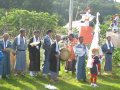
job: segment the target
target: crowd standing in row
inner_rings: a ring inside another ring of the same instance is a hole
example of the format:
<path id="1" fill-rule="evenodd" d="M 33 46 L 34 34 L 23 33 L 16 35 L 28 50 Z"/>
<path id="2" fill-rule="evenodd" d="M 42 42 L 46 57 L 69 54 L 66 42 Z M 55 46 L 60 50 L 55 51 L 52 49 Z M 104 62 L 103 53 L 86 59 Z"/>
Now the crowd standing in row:
<path id="1" fill-rule="evenodd" d="M 59 42 L 61 39 L 61 35 L 59 35 L 57 34 L 56 33 L 54 43 L 51 38 L 53 30 L 49 30 L 46 32 L 46 36 L 44 36 L 44 42 L 42 46 L 40 37 L 40 31 L 34 31 L 34 35 L 29 41 L 27 45 L 26 36 L 26 30 L 22 28 L 20 31 L 19 35 L 16 37 L 15 38 L 13 43 L 12 44 L 9 40 L 9 34 L 4 32 L 3 39 L 0 40 L 0 50 L 4 57 L 0 58 L 0 77 L 1 79 L 3 75 L 4 76 L 8 78 L 10 74 L 10 53 L 11 51 L 13 55 L 16 56 L 15 71 L 15 76 L 20 75 L 25 75 L 26 65 L 26 51 L 28 46 L 29 58 L 30 61 L 29 66 L 29 72 L 30 76 L 37 76 L 41 69 L 44 77 L 47 77 L 49 74 L 52 81 L 58 81 L 58 77 L 60 68 L 60 49 Z M 68 37 L 68 39 L 62 39 L 64 40 L 64 44 L 67 43 L 64 47 L 68 49 L 70 53 L 70 57 L 69 58 L 66 62 L 65 68 L 66 72 L 72 71 L 72 75 L 76 73 L 76 79 L 79 81 L 86 81 L 86 58 L 88 55 L 88 51 L 89 51 L 87 47 L 83 42 L 84 41 L 84 37 L 81 36 L 77 38 L 75 38 L 73 34 L 69 34 Z M 100 61 L 103 55 L 99 55 L 99 50 L 98 48 L 94 48 L 92 51 L 92 60 L 93 58 L 92 68 L 90 68 L 91 78 L 90 76 L 91 85 L 93 86 L 97 86 L 96 83 L 98 73 L 102 72 L 101 71 L 101 61 Z M 104 70 L 107 71 L 112 72 L 112 54 L 114 50 L 114 47 L 111 41 L 111 37 L 109 36 L 108 36 L 105 44 L 101 47 L 103 52 L 105 55 L 105 65 Z M 40 68 L 40 63 L 41 65 L 40 58 L 40 50 L 41 46 L 44 50 L 44 61 L 43 68 Z"/>

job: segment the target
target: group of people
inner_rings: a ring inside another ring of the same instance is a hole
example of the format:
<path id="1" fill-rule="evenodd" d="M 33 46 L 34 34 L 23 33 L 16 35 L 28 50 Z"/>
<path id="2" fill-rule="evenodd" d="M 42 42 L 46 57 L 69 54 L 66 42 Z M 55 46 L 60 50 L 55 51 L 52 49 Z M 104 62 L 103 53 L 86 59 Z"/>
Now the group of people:
<path id="1" fill-rule="evenodd" d="M 14 69 L 15 69 L 15 75 L 25 75 L 26 65 L 26 51 L 28 46 L 29 58 L 30 61 L 29 66 L 29 72 L 30 76 L 37 76 L 40 71 L 40 70 L 42 70 L 43 76 L 44 77 L 50 76 L 51 80 L 54 81 L 58 81 L 58 77 L 61 64 L 60 63 L 60 52 L 61 46 L 60 48 L 59 42 L 61 39 L 61 35 L 57 34 L 56 33 L 54 41 L 51 39 L 53 31 L 52 30 L 48 30 L 45 35 L 43 41 L 43 45 L 41 42 L 40 35 L 40 31 L 34 31 L 34 36 L 30 39 L 28 43 L 27 44 L 26 35 L 26 30 L 22 28 L 21 30 L 20 28 L 20 34 L 17 36 L 15 38 L 12 44 L 10 41 L 8 32 L 3 34 L 3 39 L 0 40 L 0 52 L 1 50 L 4 56 L 0 62 L 0 78 L 2 78 L 2 76 L 9 77 L 10 73 L 10 52 L 16 57 L 16 61 Z M 86 56 L 88 56 L 88 51 L 89 51 L 87 47 L 83 42 L 84 41 L 84 37 L 82 36 L 75 38 L 73 34 L 69 34 L 68 37 L 68 41 L 66 45 L 63 47 L 67 48 L 70 53 L 70 57 L 69 58 L 66 62 L 65 68 L 66 72 L 72 71 L 72 75 L 76 73 L 76 79 L 79 81 L 84 80 L 82 81 L 86 81 Z M 92 60 L 93 58 L 92 68 L 90 68 L 91 78 L 90 78 L 92 87 L 93 86 L 97 86 L 96 83 L 98 72 L 100 72 L 101 64 L 100 59 L 101 61 L 101 57 L 99 54 L 99 49 L 95 48 L 92 51 Z M 111 43 L 111 38 L 112 37 L 108 36 L 105 44 L 101 47 L 103 52 L 105 55 L 105 68 L 104 66 L 105 71 L 112 71 L 112 55 L 114 48 L 114 46 L 112 42 Z M 40 48 L 43 48 L 44 50 L 44 59 L 43 68 L 41 69 L 40 67 L 41 62 L 40 61 Z"/>
<path id="2" fill-rule="evenodd" d="M 76 79 L 79 81 L 86 81 L 86 61 L 89 54 L 88 46 L 83 43 L 84 39 L 84 37 L 80 36 L 79 38 L 75 38 L 73 34 L 70 34 L 68 37 L 69 41 L 68 46 L 67 44 L 66 49 L 67 47 L 70 53 L 70 56 L 68 60 L 66 62 L 66 67 L 65 65 L 66 72 L 71 71 L 73 75 L 75 72 L 76 74 Z M 91 59 L 92 57 L 92 66 L 90 69 L 91 78 L 90 76 L 91 86 L 92 86 L 96 87 L 97 85 L 96 83 L 98 74 L 101 74 L 101 67 L 103 54 L 104 52 L 105 56 L 105 63 L 104 70 L 106 73 L 104 74 L 110 73 L 111 75 L 112 71 L 112 55 L 114 50 L 114 46 L 112 42 L 111 41 L 111 37 L 109 36 L 107 36 L 105 44 L 104 44 L 100 47 L 96 48 L 96 47 L 93 48 L 91 52 L 92 52 Z M 101 53 L 102 51 L 103 53 Z"/>
<path id="3" fill-rule="evenodd" d="M 0 78 L 4 77 L 8 78 L 10 74 L 11 69 L 10 64 L 10 53 L 11 51 L 13 56 L 14 55 L 16 56 L 16 60 L 15 67 L 16 73 L 15 75 L 21 74 L 23 75 L 25 74 L 24 70 L 25 72 L 26 64 L 26 55 L 27 43 L 25 37 L 25 29 L 21 28 L 23 29 L 20 29 L 20 34 L 16 37 L 15 38 L 13 43 L 11 43 L 11 41 L 9 39 L 9 35 L 8 33 L 4 33 L 3 35 L 3 39 L 0 40 L 0 51 L 2 51 L 3 55 L 3 57 L 0 61 Z"/>
<path id="4" fill-rule="evenodd" d="M 30 60 L 29 67 L 29 72 L 30 76 L 37 76 L 41 69 L 40 66 L 41 66 L 40 57 L 40 48 L 42 47 L 44 50 L 44 54 L 45 58 L 43 66 L 43 70 L 42 70 L 44 78 L 45 77 L 48 75 L 50 75 L 52 79 L 53 78 L 57 76 L 57 73 L 54 73 L 59 71 L 57 70 L 61 69 L 57 66 L 60 66 L 59 59 L 60 51 L 58 43 L 61 39 L 61 36 L 56 34 L 54 44 L 51 38 L 52 32 L 52 30 L 48 30 L 46 33 L 46 36 L 44 38 L 44 42 L 42 46 L 40 36 L 40 31 L 34 31 L 33 36 L 29 41 L 30 42 L 27 42 L 26 37 L 26 30 L 23 28 L 21 28 L 18 36 L 15 37 L 13 43 L 11 42 L 9 38 L 9 34 L 4 32 L 3 37 L 0 41 L 0 50 L 2 54 L 0 54 L 0 55 L 4 55 L 2 56 L 4 57 L 0 58 L 0 78 L 4 77 L 9 78 L 10 72 L 11 72 L 11 68 L 10 65 L 11 65 L 10 61 L 11 57 L 10 59 L 11 52 L 13 57 L 14 55 L 16 58 L 14 66 L 15 76 L 20 75 L 25 75 L 27 66 L 26 53 L 28 47 L 29 57 L 29 62 Z M 55 59 L 56 61 L 53 60 Z M 51 76 L 50 74 L 51 72 Z"/>

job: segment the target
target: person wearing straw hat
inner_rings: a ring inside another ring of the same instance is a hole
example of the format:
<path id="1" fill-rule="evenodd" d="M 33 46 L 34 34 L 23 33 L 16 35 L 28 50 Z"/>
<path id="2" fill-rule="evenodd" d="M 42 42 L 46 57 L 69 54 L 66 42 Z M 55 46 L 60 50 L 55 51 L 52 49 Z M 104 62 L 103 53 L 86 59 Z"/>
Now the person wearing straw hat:
<path id="1" fill-rule="evenodd" d="M 27 44 L 25 36 L 26 34 L 26 30 L 23 28 L 20 29 L 20 34 L 16 37 L 15 38 L 13 44 L 13 48 L 15 52 L 12 53 L 15 54 L 16 54 L 16 60 L 15 69 L 16 73 L 15 76 L 19 74 L 24 75 L 25 74 L 26 64 L 26 54 Z"/>
<path id="2" fill-rule="evenodd" d="M 102 50 L 105 55 L 105 64 L 104 68 L 105 72 L 110 72 L 111 74 L 112 70 L 112 55 L 114 50 L 114 46 L 112 42 L 111 41 L 111 36 L 107 36 L 107 39 L 105 44 L 103 45 L 102 46 Z"/>
<path id="3" fill-rule="evenodd" d="M 0 62 L 0 68 L 1 66 L 0 71 L 0 79 L 2 76 L 6 76 L 4 77 L 8 78 L 10 74 L 10 53 L 7 49 L 7 48 L 11 48 L 12 46 L 11 42 L 9 40 L 9 34 L 8 33 L 4 33 L 3 35 L 3 39 L 1 40 L 0 41 L 0 51 L 2 51 L 4 56 L 2 60 Z"/>

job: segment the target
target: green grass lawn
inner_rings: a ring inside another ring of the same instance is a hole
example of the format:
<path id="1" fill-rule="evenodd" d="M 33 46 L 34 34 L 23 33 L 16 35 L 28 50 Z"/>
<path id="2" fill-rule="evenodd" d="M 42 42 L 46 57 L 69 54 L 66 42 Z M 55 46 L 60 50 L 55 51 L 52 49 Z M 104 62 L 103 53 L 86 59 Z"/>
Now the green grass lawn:
<path id="1" fill-rule="evenodd" d="M 74 75 L 73 77 L 71 74 L 72 73 L 66 73 L 62 70 L 60 73 L 60 78 L 59 76 L 60 81 L 56 83 L 50 83 L 49 78 L 47 79 L 42 78 L 42 76 L 40 72 L 39 76 L 35 77 L 31 77 L 28 75 L 24 76 L 26 77 L 20 76 L 15 77 L 14 75 L 11 75 L 10 79 L 4 79 L 0 80 L 0 90 L 48 90 L 44 88 L 45 83 L 46 84 L 50 84 L 55 85 L 58 89 L 59 90 L 120 90 L 120 69 L 118 67 L 114 67 L 115 73 L 116 73 L 118 74 L 114 74 L 110 76 L 104 76 L 106 75 L 100 76 L 98 78 L 98 83 L 99 87 L 95 88 L 91 87 L 89 82 L 85 82 L 87 83 L 79 82 L 77 82 Z M 89 81 L 89 77 L 88 76 L 88 81 Z"/>
<path id="2" fill-rule="evenodd" d="M 94 88 L 90 86 L 89 77 L 88 73 L 87 76 L 87 81 L 89 81 L 85 83 L 81 82 L 77 82 L 75 76 L 76 75 L 71 75 L 71 73 L 65 73 L 64 70 L 63 66 L 60 73 L 59 82 L 55 83 L 51 83 L 48 77 L 46 80 L 44 77 L 43 79 L 41 72 L 38 76 L 34 77 L 30 77 L 28 73 L 27 75 L 23 77 L 24 76 L 15 76 L 12 74 L 9 79 L 1 79 L 0 82 L 0 90 L 48 90 L 46 89 L 45 89 L 44 85 L 49 84 L 51 84 L 57 87 L 58 89 L 59 90 L 120 90 L 120 67 L 116 67 L 118 66 L 114 67 L 113 68 L 114 74 L 112 75 L 103 75 L 98 77 L 98 83 L 99 87 Z"/>

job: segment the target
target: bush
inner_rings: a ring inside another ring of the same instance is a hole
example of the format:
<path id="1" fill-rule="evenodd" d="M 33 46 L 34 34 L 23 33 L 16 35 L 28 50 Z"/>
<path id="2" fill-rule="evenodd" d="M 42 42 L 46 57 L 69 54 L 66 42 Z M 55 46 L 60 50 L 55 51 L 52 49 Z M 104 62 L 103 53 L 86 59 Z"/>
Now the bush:
<path id="1" fill-rule="evenodd" d="M 116 48 L 113 54 L 113 64 L 115 65 L 119 65 L 120 63 L 120 48 Z"/>
<path id="2" fill-rule="evenodd" d="M 58 19 L 56 15 L 50 15 L 50 14 L 45 12 L 41 12 L 31 11 L 31 12 L 27 10 L 20 10 L 16 9 L 12 9 L 8 12 L 7 16 L 2 16 L 0 20 L 0 27 L 2 31 L 4 27 L 9 27 L 5 30 L 7 31 L 11 31 L 16 32 L 21 28 L 25 28 L 29 31 L 26 32 L 30 33 L 27 35 L 32 36 L 30 35 L 33 30 L 40 30 L 43 35 L 45 31 L 46 33 L 46 30 L 50 29 L 54 29 L 58 24 Z M 16 34 L 18 33 L 13 33 Z"/>

